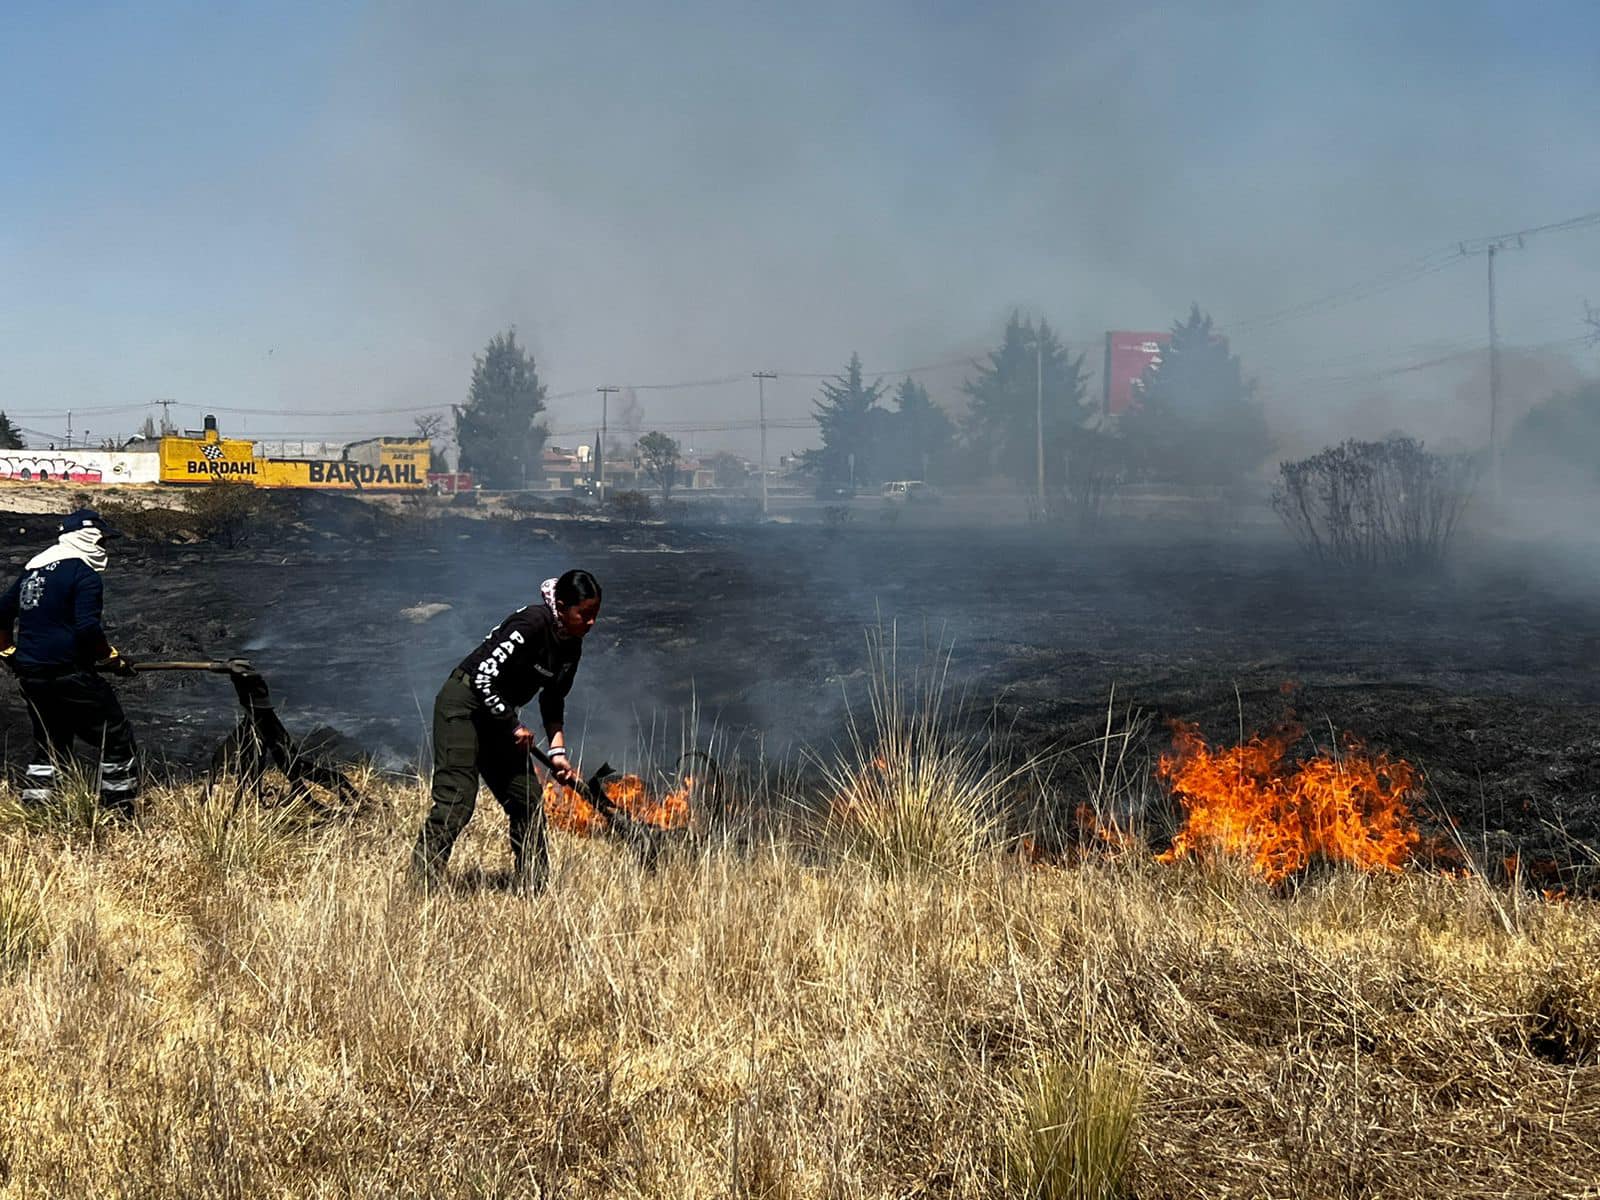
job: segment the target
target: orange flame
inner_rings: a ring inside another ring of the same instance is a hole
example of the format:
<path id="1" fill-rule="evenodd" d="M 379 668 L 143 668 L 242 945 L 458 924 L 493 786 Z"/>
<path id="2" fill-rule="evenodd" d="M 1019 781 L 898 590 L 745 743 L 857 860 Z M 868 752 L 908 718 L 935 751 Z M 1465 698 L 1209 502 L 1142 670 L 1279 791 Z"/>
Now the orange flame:
<path id="1" fill-rule="evenodd" d="M 643 824 L 666 830 L 681 829 L 688 825 L 691 813 L 690 802 L 695 786 L 693 777 L 685 777 L 681 786 L 658 798 L 652 795 L 644 780 L 639 775 L 621 775 L 608 780 L 604 785 L 606 795 L 616 807 Z M 548 823 L 553 827 L 583 837 L 597 836 L 607 831 L 609 824 L 605 817 L 573 789 L 549 780 L 544 784 L 543 799 Z"/>
<path id="2" fill-rule="evenodd" d="M 1370 869 L 1397 870 L 1410 860 L 1420 840 L 1406 798 L 1415 786 L 1416 772 L 1409 764 L 1380 752 L 1370 755 L 1352 738 L 1342 754 L 1320 754 L 1289 769 L 1281 764 L 1299 729 L 1253 737 L 1243 746 L 1213 750 L 1194 726 L 1174 723 L 1175 751 L 1159 759 L 1158 770 L 1185 811 L 1185 824 L 1159 862 L 1217 853 L 1243 858 L 1253 872 L 1270 883 L 1281 882 L 1317 857 Z"/>

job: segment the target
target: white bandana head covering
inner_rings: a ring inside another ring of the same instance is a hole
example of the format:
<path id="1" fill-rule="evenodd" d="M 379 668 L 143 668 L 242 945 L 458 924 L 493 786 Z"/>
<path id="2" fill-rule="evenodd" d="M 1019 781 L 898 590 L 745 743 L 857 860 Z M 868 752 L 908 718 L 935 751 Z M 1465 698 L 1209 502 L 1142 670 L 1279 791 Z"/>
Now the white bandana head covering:
<path id="1" fill-rule="evenodd" d="M 107 551 L 102 544 L 103 531 L 99 528 L 87 527 L 60 534 L 56 544 L 30 559 L 24 569 L 31 570 L 71 558 L 81 559 L 96 572 L 104 572 L 108 561 Z"/>
<path id="2" fill-rule="evenodd" d="M 559 616 L 555 595 L 555 591 L 558 580 L 554 577 L 544 581 L 540 586 L 540 594 L 548 610 L 553 617 Z"/>

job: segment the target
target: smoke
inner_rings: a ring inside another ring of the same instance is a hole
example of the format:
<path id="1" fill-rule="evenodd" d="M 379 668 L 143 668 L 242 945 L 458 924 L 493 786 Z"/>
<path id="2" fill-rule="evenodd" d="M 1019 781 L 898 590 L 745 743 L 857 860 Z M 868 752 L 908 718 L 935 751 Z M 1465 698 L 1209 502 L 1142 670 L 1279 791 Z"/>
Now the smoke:
<path id="1" fill-rule="evenodd" d="M 175 396 L 192 411 L 231 404 L 230 427 L 260 434 L 403 433 L 411 415 L 326 416 L 458 402 L 475 354 L 493 332 L 515 324 L 551 387 L 553 429 L 593 430 L 597 386 L 734 377 L 738 382 L 648 397 L 654 420 L 747 420 L 755 404 L 749 370 L 833 371 L 857 350 L 871 370 L 936 362 L 989 345 L 1013 305 L 1049 318 L 1077 349 L 1093 349 L 1105 328 L 1162 328 L 1197 300 L 1226 327 L 1338 289 L 1463 238 L 1592 209 L 1600 83 L 1583 51 L 1595 14 L 1574 4 L 1564 20 L 1529 21 L 1498 4 L 1436 14 L 1383 4 L 1071 4 L 750 6 L 707 0 L 690 5 L 408 4 L 263 12 L 55 12 L 57 6 L 13 5 L 0 45 L 0 99 L 27 122 L 9 128 L 0 270 L 26 300 L 0 320 L 0 399 L 50 412 Z M 1482 345 L 1481 259 L 1293 321 L 1249 325 L 1230 335 L 1285 431 L 1343 432 L 1326 416 L 1387 396 L 1396 411 L 1450 396 L 1461 380 L 1425 372 L 1396 385 L 1320 384 L 1330 357 L 1400 369 L 1438 345 Z M 1539 344 L 1577 331 L 1584 288 L 1600 261 L 1600 233 L 1539 240 L 1501 257 L 1501 325 L 1508 344 Z M 768 386 L 770 416 L 807 415 L 816 382 L 790 377 Z M 700 445 L 750 451 L 752 433 L 704 431 Z M 964 369 L 927 375 L 936 400 L 954 400 Z M 809 443 L 810 430 L 773 430 L 773 455 Z"/>

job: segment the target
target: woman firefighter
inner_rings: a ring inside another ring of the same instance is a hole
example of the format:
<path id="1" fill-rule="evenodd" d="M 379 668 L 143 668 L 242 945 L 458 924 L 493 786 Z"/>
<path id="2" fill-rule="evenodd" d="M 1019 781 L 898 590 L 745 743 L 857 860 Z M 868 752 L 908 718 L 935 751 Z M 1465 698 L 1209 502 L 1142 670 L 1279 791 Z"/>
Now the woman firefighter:
<path id="1" fill-rule="evenodd" d="M 454 843 L 474 812 L 480 777 L 507 813 L 516 884 L 533 893 L 544 887 L 548 869 L 541 787 L 528 752 L 538 738 L 521 722 L 517 710 L 538 694 L 540 715 L 558 781 L 575 784 L 579 777 L 570 762 L 564 734 L 564 703 L 580 662 L 583 641 L 597 620 L 601 599 L 601 586 L 588 571 L 570 570 L 542 584 L 540 600 L 509 615 L 460 663 L 441 688 L 434 703 L 432 805 L 416 840 L 412 864 L 414 878 L 424 885 L 440 883 Z"/>

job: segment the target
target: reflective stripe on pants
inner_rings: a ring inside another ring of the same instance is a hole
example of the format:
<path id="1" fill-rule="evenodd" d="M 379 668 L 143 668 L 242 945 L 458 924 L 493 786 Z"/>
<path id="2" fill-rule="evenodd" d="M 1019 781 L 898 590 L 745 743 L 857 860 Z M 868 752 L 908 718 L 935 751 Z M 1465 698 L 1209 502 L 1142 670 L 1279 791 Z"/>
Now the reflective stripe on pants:
<path id="1" fill-rule="evenodd" d="M 21 798 L 24 802 L 35 803 L 43 803 L 48 801 L 53 793 L 56 775 L 56 767 L 48 763 L 30 763 L 26 770 L 25 785 L 21 792 Z"/>

